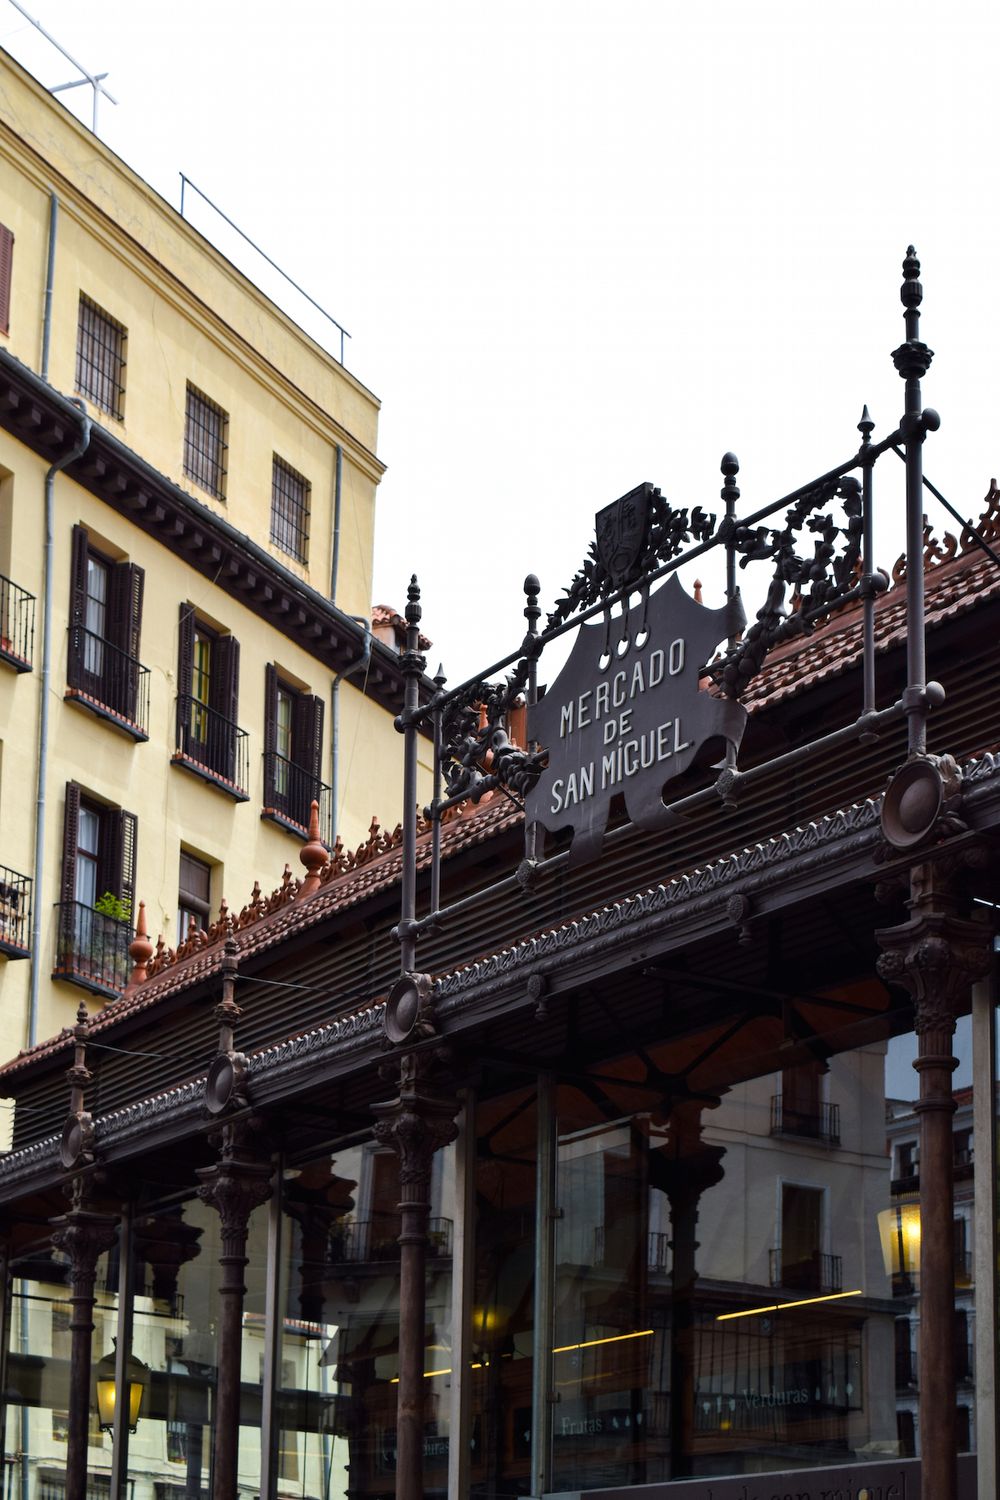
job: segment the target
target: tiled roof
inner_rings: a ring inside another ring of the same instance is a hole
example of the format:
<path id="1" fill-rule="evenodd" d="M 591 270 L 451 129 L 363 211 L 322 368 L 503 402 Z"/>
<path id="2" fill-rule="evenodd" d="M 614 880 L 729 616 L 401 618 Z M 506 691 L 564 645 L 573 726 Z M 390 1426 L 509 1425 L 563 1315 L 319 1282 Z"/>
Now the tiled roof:
<path id="1" fill-rule="evenodd" d="M 217 971 L 220 948 L 229 921 L 233 925 L 242 956 L 265 952 L 285 940 L 398 884 L 401 864 L 401 830 L 384 833 L 374 819 L 368 840 L 355 851 L 345 852 L 339 842 L 320 874 L 320 886 L 302 897 L 302 881 L 294 879 L 287 865 L 281 885 L 266 899 L 256 883 L 249 902 L 238 914 L 224 909 L 207 933 L 196 933 L 175 952 L 159 947 L 147 978 L 90 1019 L 94 1035 L 177 994 Z M 819 682 L 835 678 L 860 663 L 862 606 L 857 602 L 841 610 L 807 636 L 795 638 L 775 649 L 744 696 L 751 713 L 785 702 Z M 948 535 L 940 544 L 925 530 L 925 599 L 927 623 L 931 629 L 1000 595 L 1000 567 L 963 532 L 961 545 Z M 523 815 L 507 798 L 488 794 L 479 805 L 466 804 L 442 824 L 442 856 L 447 859 L 516 826 Z M 894 584 L 876 603 L 876 651 L 882 654 L 905 641 L 906 604 L 900 560 L 893 570 Z M 41 1043 L 0 1068 L 0 1080 L 71 1045 L 69 1028 L 58 1036 Z M 996 542 L 1000 533 L 1000 494 L 993 480 L 980 526 L 988 542 Z M 418 840 L 418 869 L 430 867 L 431 839 L 426 827 Z M 372 617 L 382 614 L 399 619 L 387 606 L 376 606 Z"/>

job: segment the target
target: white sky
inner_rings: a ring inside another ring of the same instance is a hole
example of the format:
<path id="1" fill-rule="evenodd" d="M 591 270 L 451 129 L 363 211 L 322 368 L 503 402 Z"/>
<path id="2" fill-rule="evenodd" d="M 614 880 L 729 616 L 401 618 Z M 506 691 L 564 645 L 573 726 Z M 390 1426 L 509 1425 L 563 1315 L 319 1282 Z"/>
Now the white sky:
<path id="1" fill-rule="evenodd" d="M 921 333 L 938 355 L 923 389 L 943 423 L 926 447 L 926 472 L 961 511 L 975 515 L 1000 458 L 997 436 L 997 134 L 994 121 L 1000 6 L 839 2 L 835 7 L 771 0 L 454 3 L 174 0 L 170 7 L 128 0 L 29 0 L 27 7 L 121 102 L 101 105 L 100 135 L 176 205 L 182 169 L 353 333 L 346 362 L 383 400 L 380 453 L 390 467 L 381 487 L 374 599 L 401 604 L 411 570 L 424 585 L 424 626 L 452 682 L 515 646 L 523 630 L 521 580 L 529 569 L 540 574 L 546 608 L 573 576 L 591 536 L 594 511 L 646 478 L 677 504 L 717 505 L 720 455 L 729 447 L 740 457 L 744 505 L 755 508 L 849 456 L 865 400 L 882 434 L 897 423 L 904 394 L 889 353 L 903 338 L 900 261 L 909 240 L 922 256 L 925 299 Z M 0 0 L 0 43 L 51 85 L 74 74 L 6 0 Z M 882 563 L 901 551 L 902 466 L 890 454 L 877 471 Z M 189 216 L 269 291 L 275 284 L 199 209 Z M 90 90 L 61 95 L 89 121 Z M 301 303 L 287 308 L 315 332 Z"/>

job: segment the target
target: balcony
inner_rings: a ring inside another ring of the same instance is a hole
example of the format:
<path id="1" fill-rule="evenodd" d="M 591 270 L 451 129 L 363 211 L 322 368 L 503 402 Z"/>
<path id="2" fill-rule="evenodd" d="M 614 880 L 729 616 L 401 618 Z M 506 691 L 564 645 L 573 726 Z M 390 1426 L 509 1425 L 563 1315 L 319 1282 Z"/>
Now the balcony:
<path id="1" fill-rule="evenodd" d="M 670 1233 L 659 1231 L 648 1231 L 647 1236 L 647 1269 L 655 1271 L 665 1271 L 668 1263 L 670 1243 Z M 594 1242 L 593 1263 L 595 1267 L 601 1267 L 607 1264 L 606 1254 L 605 1225 L 597 1225 L 594 1229 Z"/>
<path id="2" fill-rule="evenodd" d="M 248 733 L 188 693 L 177 696 L 176 748 L 171 758 L 172 763 L 217 787 L 240 803 L 249 800 L 248 783 L 249 778 Z"/>
<path id="3" fill-rule="evenodd" d="M 70 625 L 66 699 L 121 729 L 136 741 L 148 741 L 149 689 L 149 669 L 110 641 L 78 625 Z"/>
<path id="4" fill-rule="evenodd" d="M 337 1225 L 331 1232 L 328 1249 L 331 1264 L 399 1261 L 399 1224 L 395 1216 L 386 1215 L 384 1219 L 353 1221 Z M 428 1222 L 428 1257 L 433 1258 L 449 1258 L 452 1253 L 453 1221 L 445 1218 L 431 1218 Z"/>
<path id="5" fill-rule="evenodd" d="M 0 952 L 11 958 L 29 957 L 32 901 L 32 879 L 0 865 Z"/>
<path id="6" fill-rule="evenodd" d="M 0 660 L 7 662 L 18 672 L 31 671 L 34 631 L 35 597 L 0 574 Z"/>
<path id="7" fill-rule="evenodd" d="M 798 1257 L 794 1260 L 786 1258 L 780 1248 L 772 1248 L 769 1253 L 771 1286 L 792 1290 L 821 1294 L 840 1292 L 842 1288 L 842 1257 L 817 1252 L 805 1257 Z"/>
<path id="8" fill-rule="evenodd" d="M 320 838 L 328 848 L 332 847 L 332 811 L 331 788 L 308 771 L 275 752 L 264 753 L 264 805 L 261 817 L 276 823 L 301 837 L 307 835 L 312 800 L 319 803 Z"/>
<path id="9" fill-rule="evenodd" d="M 64 980 L 98 995 L 113 999 L 125 989 L 130 970 L 129 946 L 132 935 L 130 924 L 102 914 L 80 902 L 57 903 L 57 952 L 52 978 Z"/>
<path id="10" fill-rule="evenodd" d="M 771 1100 L 771 1114 L 770 1133 L 812 1140 L 827 1145 L 840 1145 L 840 1105 L 833 1103 L 822 1103 L 812 1109 L 804 1109 L 784 1102 L 781 1095 L 774 1095 Z"/>

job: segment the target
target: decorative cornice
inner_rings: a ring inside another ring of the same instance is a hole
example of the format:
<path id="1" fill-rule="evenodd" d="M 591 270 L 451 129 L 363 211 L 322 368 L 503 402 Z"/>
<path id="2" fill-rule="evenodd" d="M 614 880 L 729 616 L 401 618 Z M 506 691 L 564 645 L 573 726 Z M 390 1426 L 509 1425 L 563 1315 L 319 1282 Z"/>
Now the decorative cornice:
<path id="1" fill-rule="evenodd" d="M 65 468 L 68 476 L 166 547 L 182 560 L 324 664 L 334 674 L 360 661 L 367 637 L 360 625 L 317 591 L 307 585 L 225 519 L 216 515 L 95 421 L 86 454 Z M 81 414 L 69 401 L 8 352 L 0 349 L 0 425 L 50 464 L 65 457 L 78 440 Z M 370 639 L 370 665 L 363 682 L 351 679 L 364 693 L 395 714 L 403 707 L 402 676 L 398 655 L 378 640 Z"/>

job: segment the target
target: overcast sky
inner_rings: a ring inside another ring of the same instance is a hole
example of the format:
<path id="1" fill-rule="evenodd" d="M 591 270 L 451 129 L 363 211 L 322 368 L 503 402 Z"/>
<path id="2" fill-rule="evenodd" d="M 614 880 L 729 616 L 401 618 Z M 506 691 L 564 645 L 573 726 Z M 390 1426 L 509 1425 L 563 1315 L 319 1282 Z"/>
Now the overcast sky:
<path id="1" fill-rule="evenodd" d="M 105 71 L 119 106 L 101 102 L 99 134 L 176 205 L 183 170 L 349 329 L 347 365 L 383 399 L 380 452 L 390 468 L 381 486 L 374 600 L 401 604 L 411 570 L 424 586 L 425 626 L 452 682 L 515 645 L 523 629 L 521 579 L 536 570 L 547 607 L 572 577 L 589 543 L 595 510 L 646 478 L 677 504 L 717 505 L 722 452 L 737 452 L 745 505 L 756 508 L 851 454 L 864 401 L 883 434 L 898 422 L 904 392 L 889 355 L 903 337 L 899 263 L 910 240 L 923 260 L 923 336 L 937 354 L 923 391 L 943 422 L 926 447 L 926 471 L 959 509 L 974 516 L 1000 461 L 996 83 L 1000 6 L 838 2 L 834 7 L 772 0 L 450 3 L 176 0 L 169 6 L 107 0 L 28 0 L 27 8 L 91 71 Z M 50 86 L 74 74 L 6 0 L 0 0 L 0 42 Z M 901 548 L 902 466 L 890 455 L 878 468 L 880 561 L 890 565 Z M 277 286 L 197 207 L 190 217 L 270 292 Z M 89 89 L 61 95 L 89 121 Z M 285 304 L 313 332 L 306 307 Z"/>

